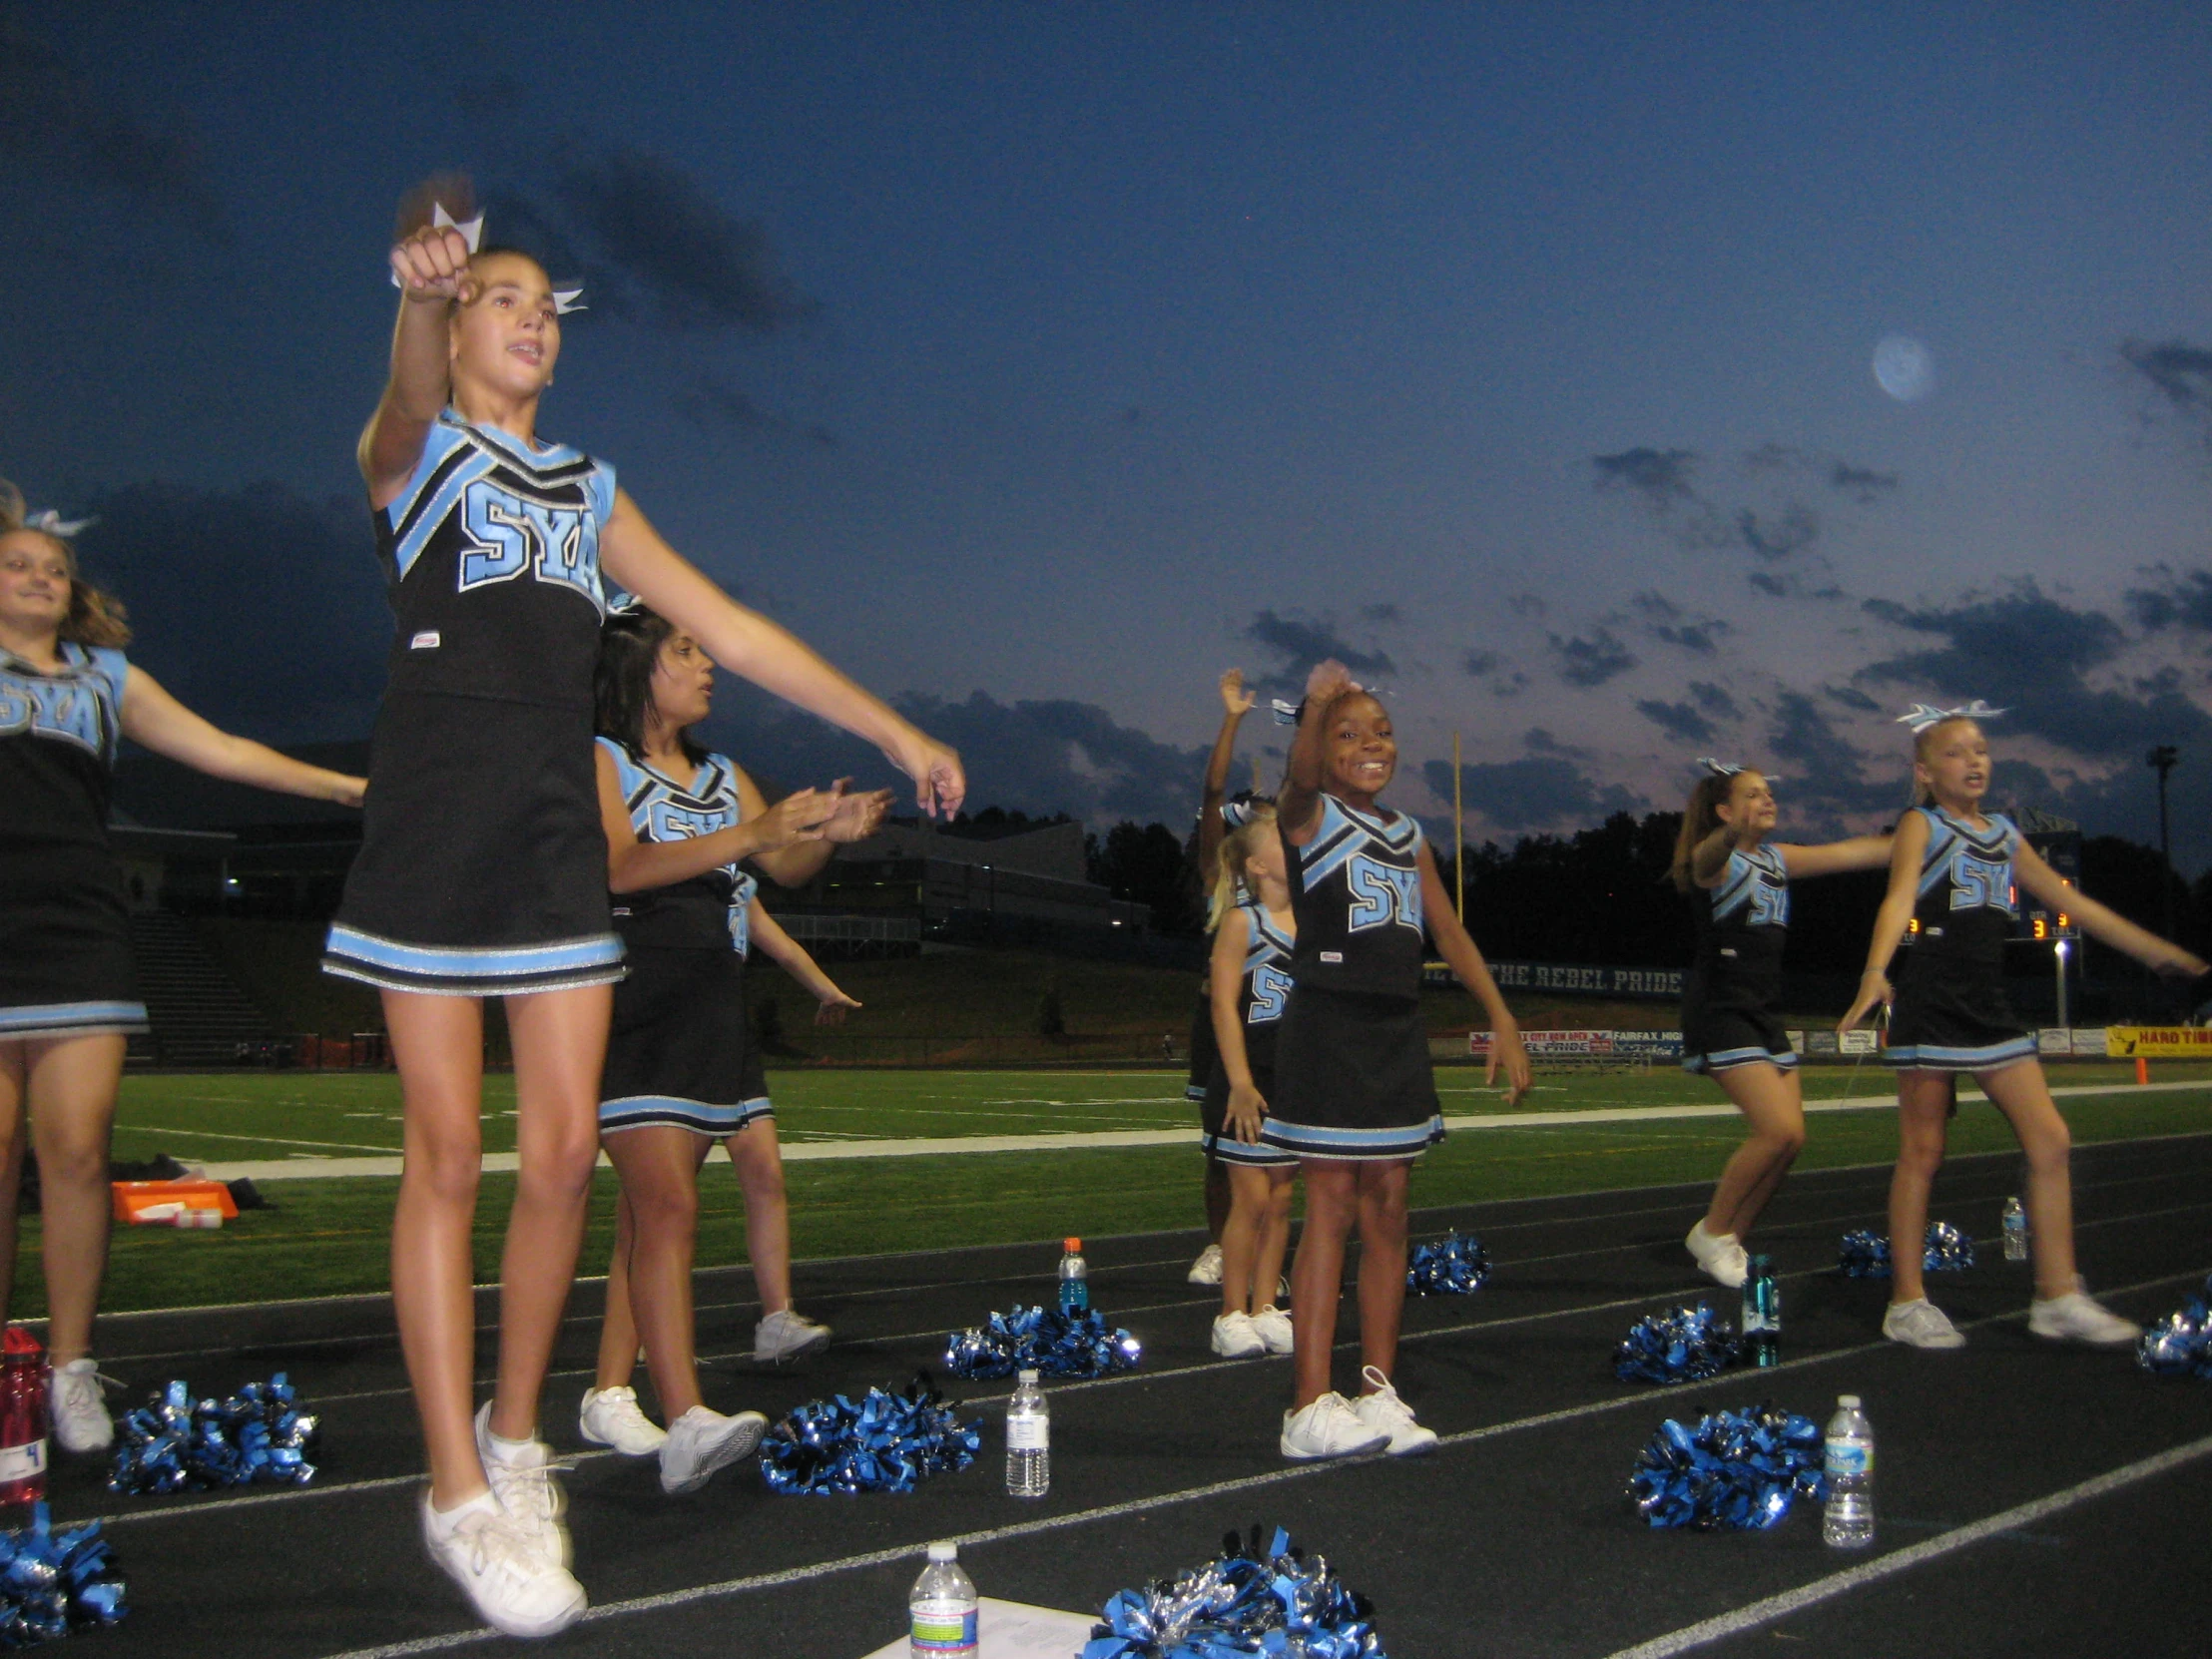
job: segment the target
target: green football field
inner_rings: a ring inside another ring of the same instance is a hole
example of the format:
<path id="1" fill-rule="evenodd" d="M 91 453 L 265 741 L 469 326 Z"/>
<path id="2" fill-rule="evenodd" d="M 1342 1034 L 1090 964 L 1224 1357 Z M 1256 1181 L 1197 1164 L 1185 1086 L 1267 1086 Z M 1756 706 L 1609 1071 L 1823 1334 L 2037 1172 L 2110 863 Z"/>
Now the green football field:
<path id="1" fill-rule="evenodd" d="M 819 1155 L 789 1163 L 795 1254 L 808 1259 L 908 1249 L 1200 1226 L 1200 1159 L 1193 1145 L 1027 1148 L 887 1157 L 856 1143 L 1188 1128 L 1180 1072 L 781 1071 L 770 1073 L 785 1141 L 819 1144 Z M 1544 1073 L 1519 1112 L 1576 1113 L 1589 1121 L 1458 1129 L 1415 1168 L 1415 1207 L 1712 1179 L 1741 1134 L 1734 1117 L 1648 1117 L 1642 1109 L 1720 1103 L 1715 1086 L 1672 1070 L 1643 1073 Z M 115 1310 L 382 1291 L 395 1178 L 379 1175 L 266 1181 L 274 1208 L 249 1212 L 223 1231 L 119 1230 L 106 1305 Z M 397 1079 L 387 1073 L 265 1073 L 126 1078 L 115 1143 L 118 1158 L 147 1159 L 160 1151 L 199 1164 L 391 1157 L 401 1146 Z M 2202 1085 L 2134 1091 L 2131 1067 L 2091 1062 L 2054 1066 L 2050 1077 L 2078 1141 L 2212 1131 L 2212 1066 L 2155 1063 L 2154 1082 Z M 1801 1169 L 1888 1162 L 1896 1149 L 1890 1073 L 1871 1066 L 1813 1069 L 1806 1078 L 1809 1101 L 1864 1103 L 1864 1108 L 1815 1115 Z M 726 1166 L 711 1165 L 703 1189 L 699 1260 L 703 1266 L 745 1261 L 744 1213 Z M 1473 1069 L 1445 1067 L 1437 1075 L 1447 1117 L 1500 1115 L 1510 1110 Z M 484 1176 L 476 1237 L 479 1278 L 493 1279 L 512 1176 Z M 1952 1129 L 1958 1153 L 2009 1148 L 2011 1133 L 1991 1107 L 1969 1098 Z M 613 1175 L 600 1171 L 581 1271 L 603 1273 L 612 1236 Z M 512 1078 L 486 1079 L 486 1151 L 513 1147 Z M 35 1317 L 44 1305 L 36 1271 L 20 1273 L 14 1314 Z M 19 1260 L 36 1263 L 36 1218 L 30 1219 Z"/>

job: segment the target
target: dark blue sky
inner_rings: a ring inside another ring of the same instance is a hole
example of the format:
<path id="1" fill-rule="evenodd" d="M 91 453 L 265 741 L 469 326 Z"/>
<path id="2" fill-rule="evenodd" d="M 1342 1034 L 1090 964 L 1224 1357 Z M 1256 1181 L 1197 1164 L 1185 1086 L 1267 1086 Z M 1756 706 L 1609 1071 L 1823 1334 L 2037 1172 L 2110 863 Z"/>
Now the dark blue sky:
<path id="1" fill-rule="evenodd" d="M 1450 733 L 1464 735 L 1475 834 L 1577 827 L 1614 806 L 1677 805 L 1699 752 L 1771 765 L 1796 829 L 1859 821 L 1903 797 L 1902 707 L 1982 696 L 2018 712 L 1992 731 L 2015 798 L 2148 838 L 2150 743 L 2179 743 L 2177 849 L 2192 866 L 2212 856 L 2212 736 L 2203 648 L 2212 631 L 2212 20 L 2190 7 L 1 7 L 0 468 L 43 504 L 103 510 L 83 546 L 142 623 L 141 660 L 214 716 L 294 742 L 364 732 L 386 630 L 349 455 L 378 385 L 392 302 L 381 263 L 398 195 L 433 170 L 466 169 L 492 210 L 490 230 L 588 281 L 543 425 L 604 455 L 678 546 L 967 748 L 979 801 L 1108 818 L 1186 813 L 1222 667 L 1280 676 L 1343 649 L 1390 694 L 1407 751 L 1403 806 L 1446 804 Z M 803 772 L 815 738 L 751 708 L 719 734 L 774 773 Z M 1875 347 L 1895 334 L 1924 342 L 1934 390 L 1902 402 L 1875 382 Z"/>

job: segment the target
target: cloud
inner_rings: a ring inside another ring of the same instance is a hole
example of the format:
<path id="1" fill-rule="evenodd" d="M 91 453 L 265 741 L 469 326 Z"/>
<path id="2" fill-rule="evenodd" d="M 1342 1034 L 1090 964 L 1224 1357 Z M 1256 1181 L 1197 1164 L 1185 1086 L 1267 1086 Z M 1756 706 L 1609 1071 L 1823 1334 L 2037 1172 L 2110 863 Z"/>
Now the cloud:
<path id="1" fill-rule="evenodd" d="M 1688 689 L 1698 706 L 1709 714 L 1726 719 L 1738 718 L 1740 712 L 1736 699 L 1724 688 L 1711 682 L 1689 682 Z"/>
<path id="2" fill-rule="evenodd" d="M 2192 631 L 2212 631 L 2212 572 L 2199 569 L 2178 573 L 2161 564 L 2148 573 L 2163 579 L 2159 587 L 2130 590 L 2124 598 L 2138 626 L 2153 632 L 2175 626 Z"/>
<path id="3" fill-rule="evenodd" d="M 1582 829 L 1616 812 L 1635 812 L 1644 805 L 1641 799 L 1618 785 L 1598 785 L 1585 770 L 1583 752 L 1559 745 L 1540 727 L 1525 735 L 1525 757 L 1507 762 L 1463 765 L 1459 771 L 1465 809 L 1497 831 L 1513 833 L 1550 829 Z M 1422 767 L 1422 780 L 1439 800 L 1451 799 L 1452 773 L 1448 762 L 1432 761 Z"/>
<path id="4" fill-rule="evenodd" d="M 1243 631 L 1245 637 L 1281 655 L 1284 660 L 1276 672 L 1275 680 L 1298 674 L 1328 658 L 1342 662 L 1355 676 L 1395 677 L 1398 668 L 1388 654 L 1379 648 L 1367 652 L 1353 646 L 1338 632 L 1333 617 L 1311 618 L 1295 612 L 1287 616 L 1270 609 L 1261 611 Z"/>
<path id="5" fill-rule="evenodd" d="M 1548 613 L 1548 603 L 1540 594 L 1524 591 L 1508 596 L 1507 606 L 1515 615 L 1527 617 L 1540 617 Z"/>
<path id="6" fill-rule="evenodd" d="M 1459 666 L 1466 675 L 1477 678 L 1488 675 L 1497 667 L 1499 659 L 1495 653 L 1469 650 L 1463 654 Z"/>
<path id="7" fill-rule="evenodd" d="M 1644 630 L 1649 636 L 1701 655 L 1715 655 L 1718 638 L 1733 632 L 1733 625 L 1723 620 L 1709 617 L 1687 618 L 1681 608 L 1662 594 L 1647 590 L 1634 596 L 1632 606 L 1644 620 Z"/>
<path id="8" fill-rule="evenodd" d="M 1755 590 L 1776 598 L 1788 597 L 1793 590 L 1790 582 L 1783 577 L 1771 573 L 1755 571 L 1747 575 L 1746 580 Z"/>
<path id="9" fill-rule="evenodd" d="M 1872 783 L 1863 775 L 1864 759 L 1854 745 L 1834 727 L 1811 697 L 1791 689 L 1777 697 L 1775 721 L 1769 732 L 1769 748 L 1775 757 L 1790 764 L 1789 791 L 1792 803 L 1827 812 L 1829 822 L 1842 813 L 1854 814 L 1902 806 L 1904 793 L 1903 784 Z"/>
<path id="10" fill-rule="evenodd" d="M 1637 666 L 1639 660 L 1628 647 L 1603 626 L 1593 630 L 1588 638 L 1547 635 L 1552 651 L 1560 658 L 1559 679 L 1570 685 L 1583 688 L 1597 687 Z"/>
<path id="11" fill-rule="evenodd" d="M 838 443 L 836 435 L 818 423 L 796 423 L 787 417 L 761 408 L 747 393 L 712 374 L 702 374 L 672 400 L 678 413 L 690 423 L 704 429 L 727 425 L 768 434 L 798 437 L 821 448 L 836 448 Z"/>
<path id="12" fill-rule="evenodd" d="M 1665 513 L 1679 505 L 1701 501 L 1693 482 L 1699 457 L 1695 451 L 1639 446 L 1615 453 L 1592 456 L 1599 491 L 1624 490 L 1641 498 L 1655 512 Z"/>
<path id="13" fill-rule="evenodd" d="M 1881 496 L 1897 489 L 1900 481 L 1898 475 L 1855 466 L 1838 458 L 1830 467 L 1828 481 L 1831 488 L 1848 496 L 1861 505 L 1870 505 Z"/>
<path id="14" fill-rule="evenodd" d="M 1401 621 L 1400 607 L 1393 603 L 1382 603 L 1373 605 L 1363 606 L 1360 613 L 1363 619 L 1373 624 L 1394 624 Z"/>
<path id="15" fill-rule="evenodd" d="M 1745 546 L 1759 558 L 1775 561 L 1790 557 L 1810 547 L 1818 538 L 1820 526 L 1817 514 L 1802 504 L 1793 502 L 1786 506 L 1776 518 L 1763 521 L 1759 514 L 1747 508 L 1738 513 L 1736 521 L 1738 532 Z"/>
<path id="16" fill-rule="evenodd" d="M 1880 713 L 1883 706 L 1869 695 L 1855 688 L 1846 686 L 1828 686 L 1823 688 L 1823 694 L 1843 707 L 1862 713 Z"/>
<path id="17" fill-rule="evenodd" d="M 100 86 L 40 37 L 12 10 L 0 13 L 0 155 L 10 170 L 44 174 L 63 186 L 114 192 L 144 211 L 176 219 L 211 244 L 228 247 L 232 239 L 221 197 L 203 166 L 194 140 L 182 133 L 157 131 L 115 102 Z"/>
<path id="18" fill-rule="evenodd" d="M 2202 429 L 2206 441 L 2212 444 L 2212 350 L 2177 340 L 2150 342 L 2130 338 L 2119 346 L 2119 355 L 2127 365 L 2136 371 L 2172 412 Z"/>
<path id="19" fill-rule="evenodd" d="M 601 261 L 646 297 L 660 322 L 682 330 L 734 326 L 766 334 L 810 319 L 820 308 L 783 271 L 765 228 L 757 221 L 738 218 L 713 199 L 692 176 L 660 157 L 641 151 L 620 148 L 591 156 L 570 155 L 560 166 L 554 193 L 598 248 Z"/>
<path id="20" fill-rule="evenodd" d="M 1710 743 L 1717 733 L 1712 723 L 1688 703 L 1665 703 L 1654 699 L 1636 702 L 1637 711 L 1677 742 L 1687 744 Z"/>

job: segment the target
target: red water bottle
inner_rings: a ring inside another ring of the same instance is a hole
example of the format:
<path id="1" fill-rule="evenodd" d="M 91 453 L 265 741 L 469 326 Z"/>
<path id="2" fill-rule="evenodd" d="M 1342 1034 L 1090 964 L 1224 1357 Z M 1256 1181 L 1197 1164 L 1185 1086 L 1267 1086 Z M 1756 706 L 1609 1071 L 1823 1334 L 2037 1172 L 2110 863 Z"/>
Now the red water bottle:
<path id="1" fill-rule="evenodd" d="M 18 1529 L 30 1526 L 34 1506 L 45 1499 L 47 1466 L 47 1369 L 42 1345 L 19 1326 L 9 1325 L 0 1346 L 0 1527 Z"/>

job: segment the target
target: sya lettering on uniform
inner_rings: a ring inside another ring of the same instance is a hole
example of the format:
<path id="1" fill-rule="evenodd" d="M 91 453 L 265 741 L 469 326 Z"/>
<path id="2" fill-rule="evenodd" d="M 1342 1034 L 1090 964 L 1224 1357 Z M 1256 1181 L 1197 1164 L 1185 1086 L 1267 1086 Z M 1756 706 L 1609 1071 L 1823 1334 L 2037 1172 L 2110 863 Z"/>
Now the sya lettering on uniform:
<path id="1" fill-rule="evenodd" d="M 1787 926 L 1789 911 L 1789 890 L 1787 884 L 1767 879 L 1757 879 L 1752 883 L 1750 891 L 1750 926 Z"/>
<path id="2" fill-rule="evenodd" d="M 465 488 L 461 523 L 477 545 L 463 553 L 458 563 L 457 591 L 465 592 L 533 572 L 537 580 L 573 588 L 604 608 L 598 558 L 598 524 L 588 508 L 525 499 L 487 479 L 476 479 Z"/>
<path id="3" fill-rule="evenodd" d="M 1264 1023 L 1281 1017 L 1287 1007 L 1292 981 L 1289 975 L 1271 964 L 1262 964 L 1252 971 L 1251 979 L 1252 997 L 1247 1019 L 1248 1024 Z"/>
<path id="4" fill-rule="evenodd" d="M 1986 859 L 1962 850 L 1953 854 L 1950 869 L 1950 908 L 1954 910 L 1987 907 L 2010 911 L 2013 907 L 2008 861 Z"/>
<path id="5" fill-rule="evenodd" d="M 1423 925 L 1418 871 L 1378 861 L 1366 853 L 1356 854 L 1347 865 L 1347 885 L 1354 899 L 1349 909 L 1348 930 L 1354 933 L 1394 924 L 1407 926 L 1418 932 Z"/>
<path id="6" fill-rule="evenodd" d="M 30 734 L 71 742 L 98 756 L 106 753 L 110 736 L 104 704 L 93 688 L 75 680 L 20 679 L 0 676 L 0 736 Z"/>

